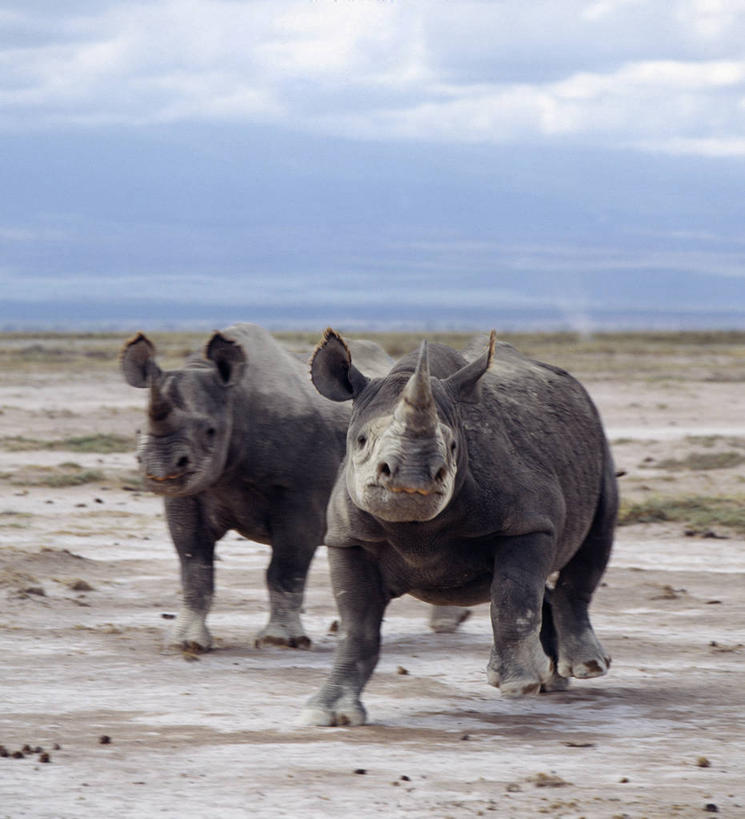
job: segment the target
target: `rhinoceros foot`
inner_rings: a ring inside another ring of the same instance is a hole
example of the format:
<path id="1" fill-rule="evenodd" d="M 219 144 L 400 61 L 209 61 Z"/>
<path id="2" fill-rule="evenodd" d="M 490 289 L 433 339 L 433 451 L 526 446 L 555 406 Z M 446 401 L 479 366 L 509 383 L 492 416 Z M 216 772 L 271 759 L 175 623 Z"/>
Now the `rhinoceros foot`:
<path id="1" fill-rule="evenodd" d="M 467 620 L 471 616 L 471 611 L 467 608 L 456 606 L 433 606 L 430 617 L 430 628 L 436 633 L 453 633 L 457 631 L 459 625 Z"/>
<path id="2" fill-rule="evenodd" d="M 510 698 L 537 695 L 543 686 L 552 680 L 554 673 L 553 665 L 542 649 L 536 637 L 520 643 L 504 656 L 499 656 L 493 648 L 487 668 L 487 679 L 490 684 L 499 688 L 503 696 Z"/>
<path id="3" fill-rule="evenodd" d="M 570 685 L 570 679 L 560 676 L 555 670 L 552 674 L 551 679 L 543 682 L 540 689 L 541 693 L 550 693 L 566 691 Z"/>
<path id="4" fill-rule="evenodd" d="M 181 609 L 166 641 L 166 646 L 193 653 L 199 653 L 209 651 L 212 645 L 212 638 L 205 624 L 206 614 L 185 607 Z"/>
<path id="5" fill-rule="evenodd" d="M 328 727 L 341 726 L 358 726 L 366 723 L 366 712 L 358 698 L 350 695 L 341 697 L 332 703 L 325 701 L 321 693 L 310 700 L 302 710 L 299 720 L 299 725 Z"/>
<path id="6" fill-rule="evenodd" d="M 586 629 L 581 634 L 560 640 L 559 647 L 558 673 L 563 677 L 590 678 L 606 674 L 611 664 L 611 659 L 597 639 L 592 629 Z"/>
<path id="7" fill-rule="evenodd" d="M 266 629 L 257 635 L 254 641 L 255 648 L 262 648 L 276 646 L 297 649 L 310 649 L 312 644 L 310 638 L 303 634 L 295 636 L 288 634 L 267 633 Z"/>

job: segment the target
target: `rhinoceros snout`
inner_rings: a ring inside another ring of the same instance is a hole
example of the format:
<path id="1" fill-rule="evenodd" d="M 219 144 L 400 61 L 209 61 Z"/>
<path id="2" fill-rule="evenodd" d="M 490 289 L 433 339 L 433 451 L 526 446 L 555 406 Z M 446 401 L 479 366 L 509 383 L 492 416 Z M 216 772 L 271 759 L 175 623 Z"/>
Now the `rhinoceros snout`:
<path id="1" fill-rule="evenodd" d="M 393 492 L 404 492 L 410 494 L 416 493 L 426 495 L 439 489 L 447 475 L 447 465 L 442 457 L 437 457 L 414 464 L 402 462 L 392 458 L 381 459 L 376 466 L 376 475 L 379 485 Z"/>

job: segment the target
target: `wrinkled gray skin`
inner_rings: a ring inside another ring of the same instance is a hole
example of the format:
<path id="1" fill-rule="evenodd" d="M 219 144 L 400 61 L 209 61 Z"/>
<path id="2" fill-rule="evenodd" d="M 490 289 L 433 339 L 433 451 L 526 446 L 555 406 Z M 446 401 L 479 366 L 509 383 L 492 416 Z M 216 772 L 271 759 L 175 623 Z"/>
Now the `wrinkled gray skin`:
<path id="1" fill-rule="evenodd" d="M 147 428 L 139 435 L 137 453 L 146 487 L 164 496 L 167 521 L 181 564 L 182 605 L 168 642 L 205 651 L 212 645 L 206 621 L 214 593 L 214 544 L 231 528 L 252 540 L 271 545 L 272 555 L 266 576 L 270 602 L 270 621 L 256 638 L 256 646 L 275 644 L 306 648 L 311 644 L 301 625 L 300 614 L 307 571 L 315 549 L 323 542 L 326 504 L 345 448 L 350 409 L 322 398 L 309 382 L 306 362 L 286 351 L 269 333 L 256 325 L 240 324 L 214 334 L 206 346 L 203 358 L 192 358 L 180 369 L 163 372 L 156 363 L 154 345 L 141 333 L 123 347 L 121 361 L 126 381 L 149 391 Z M 353 343 L 354 351 L 370 374 L 385 374 L 393 362 L 376 343 L 362 341 Z M 444 619 L 455 627 L 462 609 L 435 609 L 445 612 Z"/>
<path id="2" fill-rule="evenodd" d="M 617 492 L 613 464 L 596 409 L 580 384 L 560 369 L 531 360 L 490 336 L 486 352 L 476 358 L 435 343 L 401 359 L 384 378 L 368 379 L 356 367 L 342 338 L 328 330 L 311 361 L 312 381 L 323 395 L 337 401 L 353 400 L 346 457 L 329 501 L 327 540 L 334 592 L 341 617 L 341 632 L 331 675 L 303 711 L 302 722 L 315 725 L 363 724 L 367 716 L 359 697 L 378 660 L 381 622 L 388 601 L 405 593 L 434 604 L 470 605 L 490 601 L 494 642 L 487 668 L 487 681 L 511 697 L 565 688 L 569 677 L 590 677 L 605 674 L 611 661 L 594 635 L 587 608 L 609 558 L 617 509 Z M 546 581 L 556 571 L 559 576 L 551 590 Z"/>

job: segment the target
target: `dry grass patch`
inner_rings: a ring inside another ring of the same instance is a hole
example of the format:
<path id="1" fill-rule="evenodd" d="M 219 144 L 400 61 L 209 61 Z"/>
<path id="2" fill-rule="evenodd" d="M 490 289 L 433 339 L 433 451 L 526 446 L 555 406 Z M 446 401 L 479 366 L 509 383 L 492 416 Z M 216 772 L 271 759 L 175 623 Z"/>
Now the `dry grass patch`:
<path id="1" fill-rule="evenodd" d="M 131 451 L 135 448 L 133 441 L 128 437 L 112 434 L 99 433 L 90 435 L 78 436 L 73 436 L 63 439 L 45 440 L 29 438 L 22 436 L 8 436 L 0 439 L 0 447 L 8 451 L 36 451 L 40 450 L 106 454 Z"/>
<path id="2" fill-rule="evenodd" d="M 715 527 L 724 527 L 740 534 L 745 534 L 745 496 L 690 496 L 688 497 L 652 497 L 640 502 L 622 502 L 618 518 L 619 526 L 643 523 L 676 522 L 686 525 L 692 534 L 702 534 L 711 532 Z"/>

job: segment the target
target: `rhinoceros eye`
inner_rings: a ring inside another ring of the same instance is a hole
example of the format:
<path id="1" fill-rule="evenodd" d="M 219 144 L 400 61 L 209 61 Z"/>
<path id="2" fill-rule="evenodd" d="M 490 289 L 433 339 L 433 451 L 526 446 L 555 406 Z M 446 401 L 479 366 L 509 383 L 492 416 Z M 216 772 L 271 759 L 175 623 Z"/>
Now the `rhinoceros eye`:
<path id="1" fill-rule="evenodd" d="M 214 427 L 208 427 L 205 432 L 205 436 L 208 443 L 212 443 L 215 437 L 216 431 Z"/>
<path id="2" fill-rule="evenodd" d="M 450 452 L 454 454 L 456 450 L 456 443 L 457 442 L 453 441 L 450 446 Z"/>
<path id="3" fill-rule="evenodd" d="M 357 439 L 357 443 L 359 448 L 363 448 L 367 442 L 367 437 L 364 435 L 359 435 Z"/>

